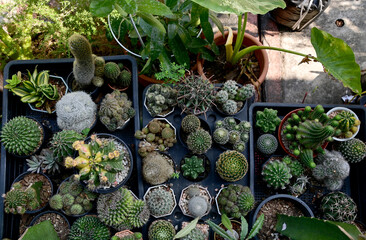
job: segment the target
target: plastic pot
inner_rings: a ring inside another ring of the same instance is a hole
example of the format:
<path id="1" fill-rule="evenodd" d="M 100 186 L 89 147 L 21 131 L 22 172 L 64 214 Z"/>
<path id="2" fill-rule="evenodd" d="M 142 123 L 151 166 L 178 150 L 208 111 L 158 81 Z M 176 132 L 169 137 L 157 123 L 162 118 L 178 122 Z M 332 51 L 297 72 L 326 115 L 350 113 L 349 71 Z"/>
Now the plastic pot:
<path id="1" fill-rule="evenodd" d="M 184 147 L 188 148 L 187 143 L 187 139 L 189 134 L 185 133 L 180 124 L 179 128 L 179 132 L 178 137 L 181 143 Z M 199 119 L 201 123 L 200 129 L 201 128 L 209 132 L 212 137 L 212 131 L 208 123 L 204 120 L 200 118 Z"/>
<path id="2" fill-rule="evenodd" d="M 55 211 L 45 211 L 47 212 L 43 212 L 35 216 L 32 220 L 29 226 L 33 226 L 37 220 L 38 219 L 42 216 L 46 214 L 52 213 L 60 215 L 67 223 L 68 225 L 69 230 L 70 228 L 70 224 L 67 218 L 66 217 L 66 216 L 59 212 Z"/>
<path id="3" fill-rule="evenodd" d="M 92 85 L 85 90 L 82 90 L 86 92 L 91 96 L 91 98 L 94 100 L 96 100 L 99 94 L 100 90 L 100 88 L 93 85 Z M 70 87 L 70 91 L 72 91 L 72 86 L 75 79 L 72 71 L 68 76 L 66 81 Z M 81 89 L 80 90 L 81 92 Z"/>
<path id="4" fill-rule="evenodd" d="M 210 165 L 211 165 L 210 161 L 205 154 L 199 155 L 191 153 L 190 154 L 186 154 L 180 162 L 180 170 L 182 167 L 182 166 L 185 162 L 185 158 L 190 158 L 188 157 L 196 156 L 199 158 L 203 159 L 203 166 L 205 170 L 203 173 L 199 174 L 197 178 L 195 179 L 183 175 L 183 171 L 181 170 L 183 176 L 185 178 L 191 181 L 195 182 L 199 182 L 206 178 L 210 172 Z"/>
<path id="5" fill-rule="evenodd" d="M 205 213 L 201 218 L 205 216 L 210 213 L 211 209 L 211 205 L 212 199 L 211 195 L 207 188 L 197 184 L 193 184 L 188 186 L 183 189 L 182 189 L 179 201 L 179 206 L 183 214 L 187 216 L 195 218 L 189 211 L 188 208 L 188 203 L 190 198 L 187 192 L 189 188 L 193 186 L 198 187 L 202 192 L 203 190 L 204 194 L 200 194 L 199 196 L 204 198 L 207 201 L 208 205 L 207 211 Z"/>
<path id="6" fill-rule="evenodd" d="M 338 112 L 345 111 L 352 113 L 354 115 L 355 119 L 359 120 L 358 116 L 351 110 L 347 108 L 343 107 L 336 107 L 331 109 L 326 113 L 328 116 L 334 112 L 340 111 Z M 339 141 L 347 141 L 353 139 L 358 133 L 360 129 L 360 125 L 359 124 L 357 131 L 349 138 L 343 138 L 333 137 L 334 140 Z"/>
<path id="7" fill-rule="evenodd" d="M 121 88 L 118 86 L 113 85 L 109 83 L 107 84 L 110 89 L 115 90 L 121 91 L 125 91 L 131 86 L 123 87 L 125 88 Z M 123 67 L 124 69 L 131 73 L 131 72 L 128 68 L 124 67 Z M 131 83 L 132 85 L 132 82 Z"/>
<path id="8" fill-rule="evenodd" d="M 159 218 L 171 215 L 176 207 L 177 205 L 177 204 L 174 191 L 173 189 L 164 184 L 162 185 L 161 185 L 150 187 L 147 190 L 144 196 L 143 197 L 144 201 L 147 202 L 147 200 L 149 197 L 149 193 L 155 191 L 153 190 L 161 188 L 165 189 L 170 192 L 171 195 L 173 199 L 174 205 L 170 211 L 169 213 L 162 215 L 154 215 L 150 212 L 151 215 L 156 218 Z"/>
<path id="9" fill-rule="evenodd" d="M 144 90 L 144 106 L 148 113 L 152 116 L 152 115 L 149 110 L 147 106 L 146 94 L 147 96 L 149 89 L 149 88 L 154 84 L 150 84 L 147 88 L 148 89 Z M 174 112 L 175 107 L 171 107 L 169 111 L 165 111 L 165 113 L 160 114 L 156 115 L 156 117 L 160 117 L 164 118 L 168 116 L 169 115 Z"/>

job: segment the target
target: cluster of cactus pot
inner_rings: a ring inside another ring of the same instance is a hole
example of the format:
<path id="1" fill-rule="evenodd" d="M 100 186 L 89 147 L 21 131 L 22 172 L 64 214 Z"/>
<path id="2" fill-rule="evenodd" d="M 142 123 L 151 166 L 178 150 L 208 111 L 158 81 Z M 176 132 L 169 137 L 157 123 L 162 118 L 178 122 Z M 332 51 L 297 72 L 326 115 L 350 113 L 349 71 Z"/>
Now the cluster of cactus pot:
<path id="1" fill-rule="evenodd" d="M 104 77 L 106 77 L 109 83 L 114 86 L 122 88 L 126 88 L 129 87 L 132 81 L 132 76 L 130 71 L 121 63 L 118 64 L 114 62 L 109 62 L 104 65 Z"/>
<path id="2" fill-rule="evenodd" d="M 146 106 L 148 111 L 151 115 L 153 117 L 160 115 L 166 115 L 163 113 L 166 113 L 172 110 L 175 105 L 177 104 L 176 100 L 177 98 L 177 91 L 173 88 L 167 85 L 156 84 L 152 84 L 148 89 L 146 93 Z"/>
<path id="3" fill-rule="evenodd" d="M 333 126 L 341 131 L 337 136 L 339 138 L 351 138 L 358 130 L 360 124 L 361 124 L 360 120 L 356 119 L 356 116 L 352 112 L 345 110 L 341 110 L 343 111 L 335 112 L 336 113 L 334 116 L 330 116 L 330 120 L 335 120 L 334 122 L 332 121 L 332 126 Z"/>

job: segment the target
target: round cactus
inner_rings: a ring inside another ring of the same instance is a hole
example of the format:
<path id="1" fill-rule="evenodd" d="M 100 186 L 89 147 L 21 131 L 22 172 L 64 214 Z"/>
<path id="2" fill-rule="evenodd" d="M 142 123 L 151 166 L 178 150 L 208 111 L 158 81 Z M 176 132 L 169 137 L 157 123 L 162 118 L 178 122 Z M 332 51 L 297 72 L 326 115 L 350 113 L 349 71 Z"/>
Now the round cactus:
<path id="1" fill-rule="evenodd" d="M 238 87 L 237 83 L 233 80 L 228 80 L 223 84 L 222 89 L 223 90 L 227 92 L 229 96 L 229 99 L 234 99 L 234 97 L 235 97 L 237 93 Z"/>
<path id="2" fill-rule="evenodd" d="M 75 204 L 71 206 L 70 211 L 72 215 L 78 215 L 82 213 L 84 211 L 82 206 L 79 204 Z"/>
<path id="3" fill-rule="evenodd" d="M 176 233 L 176 232 L 173 225 L 169 222 L 165 220 L 155 220 L 150 226 L 148 232 L 148 236 L 149 240 L 172 240 Z"/>
<path id="4" fill-rule="evenodd" d="M 250 122 L 246 121 L 242 121 L 238 124 L 239 126 L 239 128 L 240 132 L 247 133 L 249 133 L 251 129 L 251 125 Z"/>
<path id="5" fill-rule="evenodd" d="M 321 204 L 321 209 L 323 213 L 324 218 L 328 220 L 342 222 L 352 222 L 356 219 L 357 213 L 357 207 L 353 199 L 344 193 L 340 192 L 332 192 L 327 195 L 322 199 Z"/>
<path id="6" fill-rule="evenodd" d="M 21 156 L 30 155 L 36 151 L 41 145 L 43 140 L 43 132 L 41 127 L 35 120 L 28 118 L 24 116 L 20 116 L 12 119 L 3 126 L 1 133 L 1 142 L 3 143 L 4 147 L 9 153 L 16 154 Z"/>
<path id="7" fill-rule="evenodd" d="M 195 217 L 200 217 L 204 216 L 207 211 L 208 211 L 209 207 L 208 203 L 205 198 L 204 198 L 200 196 L 195 196 L 188 201 L 188 207 L 189 213 Z"/>
<path id="8" fill-rule="evenodd" d="M 285 189 L 286 187 L 290 182 L 290 178 L 292 177 L 290 168 L 283 162 L 282 162 L 278 160 L 274 160 L 269 162 L 263 167 L 262 174 L 264 181 L 267 183 L 268 187 L 271 187 L 275 189 Z"/>
<path id="9" fill-rule="evenodd" d="M 97 217 L 91 216 L 84 216 L 84 217 L 77 219 L 73 224 L 70 230 L 68 237 L 69 240 L 78 240 L 82 239 L 95 240 L 109 240 L 110 238 L 110 233 L 108 227 L 103 224 Z"/>
<path id="10" fill-rule="evenodd" d="M 250 212 L 254 207 L 255 201 L 254 196 L 251 191 L 248 187 L 245 187 L 245 191 L 242 192 L 238 197 L 238 206 L 240 210 L 246 212 Z"/>
<path id="11" fill-rule="evenodd" d="M 360 139 L 354 138 L 352 139 L 347 141 L 341 142 L 341 143 L 338 148 L 338 149 L 347 161 L 351 163 L 356 163 L 362 161 L 366 156 L 366 144 L 362 141 Z"/>
<path id="12" fill-rule="evenodd" d="M 216 163 L 216 169 L 221 178 L 227 181 L 232 182 L 237 181 L 243 178 L 247 172 L 248 168 L 248 164 L 247 160 L 244 155 L 234 150 L 232 151 L 229 150 L 222 153 L 220 155 Z"/>
<path id="13" fill-rule="evenodd" d="M 217 143 L 222 145 L 226 144 L 229 140 L 229 131 L 227 129 L 220 127 L 215 130 L 213 134 L 213 140 Z"/>
<path id="14" fill-rule="evenodd" d="M 62 201 L 64 206 L 71 207 L 73 204 L 75 200 L 75 198 L 70 194 L 65 194 L 64 196 L 63 194 Z"/>
<path id="15" fill-rule="evenodd" d="M 120 69 L 116 63 L 112 62 L 109 62 L 105 64 L 104 69 L 104 76 L 114 81 L 115 80 L 117 79 L 121 72 Z"/>
<path id="16" fill-rule="evenodd" d="M 201 154 L 205 153 L 210 149 L 212 144 L 212 140 L 210 135 L 209 132 L 203 129 L 198 129 L 198 130 L 189 134 L 187 139 L 187 143 L 188 149 L 192 151 L 195 154 Z"/>
<path id="17" fill-rule="evenodd" d="M 233 145 L 233 149 L 239 152 L 243 152 L 245 150 L 245 146 L 246 147 L 244 142 L 243 141 L 239 141 Z"/>
<path id="18" fill-rule="evenodd" d="M 252 97 L 255 93 L 255 88 L 253 84 L 247 84 L 245 85 L 237 91 L 237 93 L 235 97 L 235 100 L 240 101 L 245 101 L 247 99 Z"/>
<path id="19" fill-rule="evenodd" d="M 222 90 L 218 92 L 215 97 L 215 101 L 220 104 L 221 104 L 225 103 L 228 99 L 228 93 L 226 91 Z"/>
<path id="20" fill-rule="evenodd" d="M 278 142 L 276 138 L 276 137 L 270 134 L 264 134 L 259 137 L 257 141 L 257 149 L 262 153 L 266 155 L 268 155 L 273 154 L 276 150 L 278 146 Z"/>
<path id="21" fill-rule="evenodd" d="M 228 142 L 231 144 L 236 144 L 240 139 L 240 132 L 235 130 L 231 130 L 230 132 L 229 130 L 229 138 Z"/>
<path id="22" fill-rule="evenodd" d="M 199 129 L 201 125 L 200 119 L 196 116 L 192 114 L 186 116 L 182 119 L 181 126 L 183 131 L 187 133 L 191 133 Z"/>
<path id="23" fill-rule="evenodd" d="M 233 100 L 227 100 L 226 102 L 222 104 L 222 108 L 223 112 L 229 115 L 233 115 L 238 112 L 238 107 L 237 102 L 236 102 Z"/>
<path id="24" fill-rule="evenodd" d="M 74 152 L 74 148 L 73 150 L 72 145 L 75 141 L 82 140 L 86 137 L 85 136 L 73 130 L 61 130 L 63 131 L 54 134 L 50 143 L 51 144 L 50 148 L 58 159 L 63 159 L 64 157 L 71 156 Z"/>
<path id="25" fill-rule="evenodd" d="M 120 86 L 125 88 L 129 86 L 130 86 L 132 79 L 131 73 L 127 70 L 125 69 L 123 70 L 122 70 L 118 77 L 118 82 Z"/>
<path id="26" fill-rule="evenodd" d="M 63 206 L 62 196 L 59 194 L 54 195 L 51 199 L 50 197 L 49 204 L 52 209 L 58 210 L 61 210 Z"/>
<path id="27" fill-rule="evenodd" d="M 156 188 L 151 190 L 146 197 L 146 202 L 151 214 L 154 216 L 159 217 L 165 215 L 170 214 L 173 209 L 175 205 L 174 198 L 174 196 L 171 191 L 163 187 L 161 188 Z"/>

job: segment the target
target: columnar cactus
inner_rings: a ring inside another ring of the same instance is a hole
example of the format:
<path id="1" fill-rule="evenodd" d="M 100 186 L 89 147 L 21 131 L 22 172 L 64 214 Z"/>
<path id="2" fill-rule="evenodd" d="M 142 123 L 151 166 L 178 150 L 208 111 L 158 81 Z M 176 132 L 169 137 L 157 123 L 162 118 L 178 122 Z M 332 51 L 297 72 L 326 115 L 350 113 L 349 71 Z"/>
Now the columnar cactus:
<path id="1" fill-rule="evenodd" d="M 359 139 L 355 138 L 350 140 L 342 142 L 341 143 L 338 148 L 338 149 L 347 161 L 351 163 L 356 163 L 362 161 L 366 156 L 366 144 L 362 141 Z"/>
<path id="2" fill-rule="evenodd" d="M 220 154 L 218 159 L 216 163 L 216 169 L 220 177 L 226 181 L 233 182 L 237 181 L 243 178 L 247 172 L 248 168 L 248 163 L 244 155 L 234 150 L 233 151 L 229 150 Z"/>
<path id="3" fill-rule="evenodd" d="M 209 132 L 203 129 L 198 129 L 198 130 L 189 134 L 187 139 L 187 143 L 188 149 L 189 149 L 195 154 L 201 154 L 205 153 L 210 149 L 212 144 L 212 140 L 210 135 Z"/>
<path id="4" fill-rule="evenodd" d="M 150 226 L 148 232 L 148 239 L 151 240 L 172 240 L 176 233 L 174 226 L 169 222 L 165 220 L 155 220 Z"/>
<path id="5" fill-rule="evenodd" d="M 340 222 L 352 222 L 356 219 L 357 213 L 357 206 L 351 197 L 342 192 L 332 192 L 327 195 L 322 199 L 321 204 L 321 209 L 323 213 L 324 218 L 328 220 Z"/>
<path id="6" fill-rule="evenodd" d="M 1 142 L 3 143 L 5 150 L 13 154 L 22 155 L 20 156 L 30 155 L 36 151 L 41 145 L 43 140 L 43 131 L 41 127 L 35 120 L 28 118 L 24 116 L 20 116 L 12 119 L 3 126 L 1 133 Z"/>
<path id="7" fill-rule="evenodd" d="M 292 177 L 290 168 L 285 163 L 278 160 L 274 160 L 267 163 L 263 168 L 262 172 L 263 180 L 267 183 L 268 187 L 271 187 L 275 189 L 285 189 L 286 187 L 290 182 L 291 177 Z"/>
<path id="8" fill-rule="evenodd" d="M 62 131 L 55 133 L 52 138 L 50 142 L 50 148 L 53 152 L 54 156 L 58 158 L 61 162 L 65 157 L 70 156 L 74 153 L 74 148 L 73 150 L 72 145 L 75 141 L 82 140 L 86 137 L 85 136 L 73 130 L 62 130 Z"/>
<path id="9" fill-rule="evenodd" d="M 110 238 L 110 232 L 107 226 L 104 225 L 98 218 L 99 217 L 91 216 L 84 216 L 84 217 L 77 219 L 73 224 L 70 230 L 68 237 L 68 239 L 73 240 L 85 239 L 92 240 L 109 240 Z"/>
<path id="10" fill-rule="evenodd" d="M 168 189 L 164 187 L 159 187 L 157 188 L 151 189 L 145 197 L 146 201 L 146 203 L 150 211 L 151 215 L 158 217 L 165 215 L 170 214 L 175 206 L 174 196 L 172 192 Z"/>
<path id="11" fill-rule="evenodd" d="M 262 153 L 266 155 L 268 155 L 273 154 L 276 150 L 278 146 L 278 142 L 275 136 L 274 136 L 270 134 L 262 134 L 257 140 L 257 149 Z"/>

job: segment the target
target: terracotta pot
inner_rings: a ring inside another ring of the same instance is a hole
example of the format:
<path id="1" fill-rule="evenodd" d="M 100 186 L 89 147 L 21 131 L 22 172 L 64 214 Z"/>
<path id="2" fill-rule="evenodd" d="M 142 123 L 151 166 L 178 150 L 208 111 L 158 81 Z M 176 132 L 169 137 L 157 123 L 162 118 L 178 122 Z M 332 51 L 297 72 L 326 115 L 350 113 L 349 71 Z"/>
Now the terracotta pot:
<path id="1" fill-rule="evenodd" d="M 260 50 L 256 50 L 254 53 L 259 63 L 260 69 L 260 75 L 258 78 L 259 87 L 264 81 L 269 67 L 269 59 L 266 50 L 262 49 Z M 261 46 L 263 45 L 254 37 L 249 34 L 245 33 L 244 38 L 242 45 L 245 46 L 250 46 L 254 45 Z M 228 35 L 228 32 L 225 32 L 225 37 L 224 39 L 220 31 L 214 35 L 214 40 L 216 44 L 216 45 L 220 46 L 225 44 L 227 35 Z M 197 60 L 197 70 L 200 75 L 204 77 L 206 77 L 203 69 L 204 59 L 200 58 L 198 55 Z M 234 44 L 237 36 L 237 31 L 233 31 L 233 42 Z"/>

